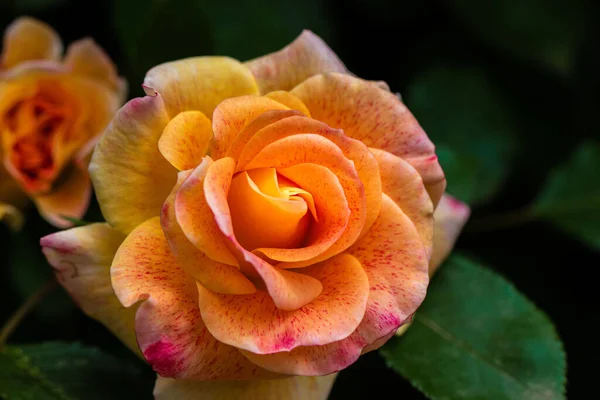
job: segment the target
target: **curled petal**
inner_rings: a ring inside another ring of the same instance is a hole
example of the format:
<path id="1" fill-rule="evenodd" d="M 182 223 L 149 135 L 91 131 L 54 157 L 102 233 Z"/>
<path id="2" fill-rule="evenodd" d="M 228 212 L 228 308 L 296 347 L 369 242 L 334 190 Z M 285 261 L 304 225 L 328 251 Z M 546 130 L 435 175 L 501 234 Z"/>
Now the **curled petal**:
<path id="1" fill-rule="evenodd" d="M 423 242 L 428 254 L 431 254 L 434 232 L 433 205 L 428 194 L 424 188 L 422 179 L 418 172 L 407 162 L 400 158 L 390 153 L 383 150 L 371 148 L 371 151 L 377 160 L 379 165 L 383 189 L 383 192 L 388 196 L 396 203 L 415 225 Z"/>
<path id="2" fill-rule="evenodd" d="M 158 147 L 159 138 L 168 122 L 168 118 L 161 95 L 133 99 L 120 109 L 97 145 L 93 155 L 89 170 L 103 215 L 110 224 L 125 233 L 131 232 L 135 227 L 149 218 L 160 215 L 160 210 L 176 181 L 176 169 L 171 166 L 160 153 Z"/>
<path id="3" fill-rule="evenodd" d="M 89 176 L 87 170 L 82 166 L 75 164 L 66 173 L 67 175 L 64 182 L 47 194 L 34 196 L 33 199 L 41 215 L 49 222 L 58 227 L 68 227 L 72 225 L 64 216 L 78 219 L 82 218 L 88 207 L 90 199 L 92 188 Z"/>
<path id="4" fill-rule="evenodd" d="M 341 254 L 322 263 L 305 269 L 305 273 L 319 280 L 323 285 L 323 290 L 319 296 L 310 303 L 296 310 L 288 311 L 277 308 L 266 292 L 261 291 L 248 295 L 225 295 L 213 293 L 199 286 L 198 290 L 201 315 L 208 329 L 218 340 L 244 350 L 244 354 L 264 354 L 287 352 L 299 346 L 320 346 L 346 338 L 355 330 L 363 318 L 369 292 L 369 284 L 366 273 L 356 258 L 347 254 Z M 278 373 L 278 367 L 269 364 L 269 369 Z M 282 370 L 287 367 L 279 366 Z"/>
<path id="5" fill-rule="evenodd" d="M 444 194 L 434 214 L 435 222 L 435 230 L 433 238 L 433 251 L 429 267 L 430 277 L 434 273 L 450 253 L 464 225 L 468 220 L 470 213 L 470 208 L 466 204 L 447 194 Z"/>
<path id="6" fill-rule="evenodd" d="M 364 317 L 355 331 L 345 339 L 321 346 L 308 346 L 298 347 L 289 352 L 282 352 L 271 354 L 256 354 L 244 351 L 244 355 L 254 363 L 264 368 L 286 374 L 313 375 L 323 375 L 338 371 L 352 364 L 366 350 L 374 350 L 373 344 L 382 345 L 382 337 L 391 337 L 400 325 L 409 321 L 412 315 L 424 299 L 428 282 L 428 268 L 427 255 L 418 234 L 411 221 L 389 197 L 384 194 L 380 216 L 366 235 L 349 250 L 361 263 L 367 275 L 370 289 Z"/>
<path id="7" fill-rule="evenodd" d="M 116 230 L 105 223 L 96 223 L 59 232 L 43 237 L 40 241 L 43 252 L 56 273 L 57 279 L 82 310 L 91 317 L 99 321 L 118 337 L 133 351 L 140 354 L 135 336 L 134 325 L 134 318 L 136 307 L 128 308 L 123 307 L 115 295 L 110 278 L 110 267 L 115 254 L 125 237 L 122 233 Z"/>
<path id="8" fill-rule="evenodd" d="M 240 272 L 238 267 L 218 262 L 210 258 L 190 242 L 181 229 L 176 219 L 174 203 L 175 197 L 182 183 L 188 178 L 192 171 L 183 171 L 178 174 L 178 182 L 164 204 L 161 215 L 161 224 L 170 247 L 177 260 L 177 264 L 205 287 L 213 292 L 231 294 L 250 294 L 256 291 L 255 286 Z M 211 219 L 204 222 L 209 225 Z"/>
<path id="9" fill-rule="evenodd" d="M 248 379 L 269 376 L 269 374 L 254 365 L 240 355 L 239 351 L 216 340 L 207 330 L 200 316 L 195 281 L 180 268 L 170 250 L 161 228 L 159 218 L 155 217 L 138 226 L 125 240 L 115 255 L 111 268 L 112 285 L 118 298 L 125 307 L 130 307 L 141 301 L 135 316 L 135 327 L 138 343 L 144 357 L 160 376 L 184 379 L 210 380 L 223 379 Z"/>
<path id="10" fill-rule="evenodd" d="M 0 69 L 9 69 L 25 61 L 40 60 L 45 60 L 58 61 L 62 52 L 62 43 L 56 32 L 48 25 L 32 18 L 28 17 L 20 17 L 8 26 L 4 34 L 3 50 L 2 57 L 0 64 Z"/>
<path id="11" fill-rule="evenodd" d="M 303 101 L 315 119 L 322 121 L 333 127 L 343 129 L 347 135 L 364 143 L 370 147 L 382 149 L 406 160 L 418 170 L 435 206 L 441 196 L 440 187 L 445 187 L 445 178 L 434 152 L 434 146 L 407 107 L 392 93 L 381 89 L 372 83 L 344 74 L 332 73 L 311 77 L 290 91 Z"/>
<path id="12" fill-rule="evenodd" d="M 321 38 L 308 30 L 306 30 L 288 46 L 277 52 L 251 60 L 245 63 L 253 73 L 258 83 L 261 93 L 266 93 L 277 90 L 289 90 L 311 76 L 328 72 L 348 73 L 346 67 Z"/>
<path id="13" fill-rule="evenodd" d="M 332 374 L 327 376 L 311 377 L 298 376 L 278 379 L 262 380 L 207 382 L 175 380 L 158 377 L 154 390 L 154 396 L 156 400 L 197 400 L 200 392 L 203 400 L 228 400 L 232 399 L 243 400 L 283 399 L 288 400 L 326 400 L 332 387 L 337 374 Z"/>
<path id="14" fill-rule="evenodd" d="M 210 118 L 216 106 L 224 100 L 233 97 L 254 94 L 258 94 L 258 88 L 252 74 L 248 68 L 236 60 L 226 57 L 195 57 L 162 64 L 153 68 L 148 72 L 144 81 L 145 86 L 154 90 L 164 98 L 168 115 L 172 118 L 184 111 L 200 111 Z"/>
<path id="15" fill-rule="evenodd" d="M 85 38 L 76 41 L 69 45 L 66 52 L 64 63 L 74 73 L 91 78 L 108 86 L 114 92 L 118 94 L 121 101 L 124 100 L 126 89 L 126 82 L 118 76 L 116 68 L 109 56 L 90 38 Z"/>
<path id="16" fill-rule="evenodd" d="M 179 114 L 167 124 L 159 140 L 158 145 L 161 154 L 176 168 L 180 170 L 185 170 L 194 168 L 199 165 L 208 150 L 210 142 L 213 136 L 212 131 L 211 122 L 201 111 L 186 111 Z"/>

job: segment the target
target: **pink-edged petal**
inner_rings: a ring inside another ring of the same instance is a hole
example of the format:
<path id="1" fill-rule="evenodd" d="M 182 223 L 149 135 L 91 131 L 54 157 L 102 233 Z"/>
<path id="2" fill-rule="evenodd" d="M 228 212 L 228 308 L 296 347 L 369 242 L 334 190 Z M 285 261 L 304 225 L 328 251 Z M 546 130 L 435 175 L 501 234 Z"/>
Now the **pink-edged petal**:
<path id="1" fill-rule="evenodd" d="M 152 89 L 163 96 L 169 116 L 173 118 L 182 111 L 200 111 L 210 118 L 216 106 L 224 100 L 233 97 L 258 94 L 258 88 L 254 78 L 249 69 L 238 61 L 227 57 L 194 57 L 161 64 L 148 71 L 144 81 L 145 86 Z"/>
<path id="2" fill-rule="evenodd" d="M 0 63 L 0 70 L 11 68 L 25 61 L 42 60 L 58 61 L 61 55 L 63 48 L 61 40 L 55 31 L 48 25 L 35 19 L 28 17 L 22 17 L 17 19 L 8 26 L 4 34 L 3 46 Z"/>
<path id="3" fill-rule="evenodd" d="M 178 266 L 165 238 L 157 216 L 145 222 L 132 231 L 117 251 L 111 267 L 112 285 L 119 300 L 126 307 L 130 307 L 140 302 L 135 318 L 135 325 L 137 340 L 143 355 L 160 376 L 182 379 L 212 380 L 223 379 L 252 379 L 269 374 L 243 358 L 236 349 L 216 340 L 206 328 L 199 313 L 196 286 L 196 281 Z"/>
<path id="4" fill-rule="evenodd" d="M 105 223 L 95 223 L 86 226 L 73 228 L 43 237 L 40 241 L 42 250 L 50 264 L 54 269 L 58 280 L 81 309 L 89 316 L 99 321 L 128 346 L 133 351 L 141 355 L 135 336 L 134 325 L 134 319 L 136 307 L 124 308 L 117 298 L 111 285 L 110 268 L 115 253 L 125 238 L 123 234 Z"/>
<path id="5" fill-rule="evenodd" d="M 311 76 L 327 72 L 336 72 L 347 73 L 347 69 L 337 56 L 320 37 L 308 30 L 304 30 L 291 44 L 279 51 L 246 62 L 256 79 L 262 94 L 277 90 L 289 90 Z"/>
<path id="6" fill-rule="evenodd" d="M 66 173 L 65 181 L 56 186 L 50 193 L 32 197 L 40 214 L 49 222 L 55 226 L 60 227 L 67 227 L 72 226 L 72 223 L 63 217 L 69 217 L 77 219 L 81 219 L 85 213 L 89 204 L 92 188 L 90 178 L 86 169 L 82 165 L 74 164 Z"/>
<path id="7" fill-rule="evenodd" d="M 198 242 L 195 238 L 202 239 L 206 237 L 226 238 L 236 253 L 242 272 L 263 282 L 276 305 L 281 309 L 292 310 L 300 307 L 317 297 L 321 291 L 322 287 L 319 281 L 309 276 L 276 268 L 245 249 L 235 240 L 227 197 L 235 164 L 234 160 L 230 158 L 224 158 L 214 162 L 207 167 L 203 182 L 198 177 L 195 171 L 182 185 L 176 196 L 175 203 L 175 209 L 178 222 L 183 231 L 194 245 Z M 206 225 L 207 220 L 216 220 L 219 232 L 213 231 L 212 223 Z M 205 173 L 198 171 L 198 176 Z M 205 167 L 201 165 L 197 170 Z"/>
<path id="8" fill-rule="evenodd" d="M 398 206 L 384 194 L 380 216 L 367 234 L 349 250 L 361 263 L 368 277 L 370 291 L 365 314 L 363 319 L 355 331 L 345 339 L 322 346 L 308 346 L 296 348 L 289 352 L 282 352 L 271 354 L 258 354 L 243 352 L 252 362 L 266 369 L 288 374 L 311 375 L 325 375 L 345 368 L 357 360 L 364 351 L 373 349 L 373 344 L 382 345 L 382 337 L 391 337 L 400 325 L 409 321 L 412 315 L 424 299 L 429 280 L 427 255 L 415 227 Z"/>
<path id="9" fill-rule="evenodd" d="M 176 193 L 181 185 L 193 171 L 183 171 L 178 174 L 178 182 L 164 204 L 161 215 L 161 224 L 170 247 L 177 260 L 177 264 L 205 287 L 213 292 L 231 294 L 250 294 L 256 291 L 255 286 L 240 272 L 238 267 L 214 261 L 192 244 L 184 234 L 176 220 L 174 202 Z"/>
<path id="10" fill-rule="evenodd" d="M 410 164 L 399 157 L 383 150 L 371 148 L 371 151 L 377 160 L 379 166 L 383 188 L 383 192 L 393 200 L 411 220 L 414 224 L 424 244 L 428 254 L 431 254 L 433 241 L 434 230 L 433 205 L 429 196 L 423 184 L 422 178 L 416 170 Z"/>
<path id="11" fill-rule="evenodd" d="M 322 121 L 333 127 L 343 129 L 347 135 L 364 143 L 370 147 L 382 149 L 406 160 L 419 171 L 435 206 L 439 200 L 445 186 L 445 177 L 435 155 L 435 148 L 419 124 L 404 104 L 392 93 L 381 89 L 369 82 L 344 74 L 333 73 L 311 77 L 290 91 L 304 102 L 315 119 Z"/>
<path id="12" fill-rule="evenodd" d="M 213 127 L 214 139 L 211 147 L 210 154 L 213 159 L 221 158 L 226 156 L 234 141 L 244 128 L 262 114 L 274 110 L 288 110 L 288 107 L 274 100 L 258 96 L 242 96 L 225 100 L 220 104 L 216 108 L 213 115 Z"/>
<path id="13" fill-rule="evenodd" d="M 467 221 L 470 215 L 470 210 L 469 206 L 448 194 L 444 194 L 434 214 L 435 224 L 435 229 L 433 239 L 433 251 L 429 268 L 430 276 L 434 273 L 451 252 L 458 237 L 463 227 Z"/>
<path id="14" fill-rule="evenodd" d="M 201 287 L 198 288 L 199 302 L 202 318 L 210 332 L 220 341 L 244 350 L 243 354 L 268 354 L 280 352 L 287 352 L 299 346 L 320 346 L 346 338 L 355 330 L 363 318 L 369 292 L 369 283 L 364 269 L 356 258 L 348 254 L 341 254 L 322 263 L 305 269 L 305 273 L 321 281 L 324 289 L 319 296 L 310 303 L 296 310 L 288 311 L 278 309 L 266 293 L 260 291 L 250 295 L 226 295 L 213 293 Z M 275 372 L 286 370 L 286 365 L 274 366 L 269 364 L 269 369 Z"/>
<path id="15" fill-rule="evenodd" d="M 133 99 L 120 109 L 102 137 L 95 149 L 89 169 L 99 203 L 104 217 L 110 224 L 125 233 L 131 232 L 136 226 L 150 218 L 159 215 L 161 207 L 176 181 L 176 169 L 169 164 L 160 153 L 158 147 L 159 138 L 169 121 L 161 95 Z"/>
<path id="16" fill-rule="evenodd" d="M 207 382 L 177 380 L 158 377 L 154 390 L 154 396 L 156 400 L 198 400 L 200 395 L 203 400 L 268 400 L 272 399 L 291 400 L 326 400 L 335 380 L 337 373 L 325 376 L 313 377 L 298 376 L 286 378 L 265 380 L 231 381 Z"/>
<path id="17" fill-rule="evenodd" d="M 158 146 L 161 153 L 174 167 L 180 170 L 185 170 L 194 168 L 199 165 L 203 158 L 207 153 L 211 140 L 213 136 L 211 122 L 201 111 L 186 111 L 179 114 L 169 121 L 159 139 Z"/>

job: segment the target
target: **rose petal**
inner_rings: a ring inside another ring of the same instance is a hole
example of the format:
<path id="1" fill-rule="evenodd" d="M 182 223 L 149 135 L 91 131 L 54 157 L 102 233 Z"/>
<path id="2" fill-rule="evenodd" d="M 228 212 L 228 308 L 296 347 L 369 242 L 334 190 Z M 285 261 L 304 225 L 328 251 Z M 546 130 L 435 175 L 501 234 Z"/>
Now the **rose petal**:
<path id="1" fill-rule="evenodd" d="M 412 223 L 389 197 L 383 195 L 381 214 L 367 234 L 349 250 L 361 263 L 368 277 L 370 291 L 364 317 L 357 329 L 345 339 L 322 346 L 306 346 L 296 348 L 289 352 L 282 352 L 271 354 L 256 354 L 245 351 L 242 353 L 256 364 L 266 369 L 288 374 L 311 375 L 324 375 L 341 370 L 356 361 L 364 349 L 373 350 L 373 343 L 382 344 L 381 338 L 392 335 L 400 325 L 410 320 L 412 315 L 424 299 L 428 282 L 427 263 L 427 256 L 417 232 Z"/>
<path id="2" fill-rule="evenodd" d="M 130 307 L 136 303 L 141 302 L 135 317 L 135 324 L 137 340 L 144 356 L 156 372 L 162 376 L 183 379 L 212 380 L 217 379 L 248 379 L 269 375 L 242 357 L 237 350 L 218 341 L 209 333 L 201 319 L 198 304 L 195 280 L 189 276 L 178 266 L 161 229 L 159 218 L 155 217 L 138 226 L 125 240 L 116 253 L 111 269 L 112 284 L 118 298 L 125 307 Z"/>
<path id="3" fill-rule="evenodd" d="M 310 112 L 307 107 L 303 104 L 301 100 L 292 94 L 286 91 L 280 90 L 267 93 L 265 97 L 272 99 L 288 107 L 289 109 L 296 110 L 308 117 L 311 117 Z"/>
<path id="4" fill-rule="evenodd" d="M 0 69 L 8 69 L 25 61 L 36 60 L 46 60 L 59 61 L 63 49 L 61 40 L 55 31 L 48 25 L 32 18 L 28 17 L 22 17 L 17 19 L 8 26 L 4 34 L 4 38 L 2 58 L 0 64 Z"/>
<path id="5" fill-rule="evenodd" d="M 52 189 L 50 193 L 32 197 L 42 217 L 52 224 L 58 227 L 68 227 L 73 224 L 62 216 L 80 219 L 83 217 L 88 207 L 92 189 L 90 178 L 86 169 L 82 165 L 74 164 L 66 174 L 65 181 L 61 183 L 58 187 Z"/>
<path id="6" fill-rule="evenodd" d="M 254 285 L 241 273 L 237 267 L 217 262 L 213 260 L 203 253 L 188 240 L 176 220 L 174 202 L 176 193 L 181 185 L 193 171 L 183 171 L 178 174 L 178 182 L 165 202 L 161 215 L 161 224 L 170 247 L 180 267 L 210 290 L 218 293 L 235 294 L 248 294 L 253 293 L 257 290 Z M 209 220 L 204 223 L 209 223 L 215 220 Z"/>
<path id="7" fill-rule="evenodd" d="M 91 38 L 85 38 L 76 41 L 70 44 L 67 49 L 64 62 L 67 67 L 74 73 L 91 78 L 109 87 L 113 92 L 117 93 L 121 101 L 124 100 L 126 92 L 126 82 L 118 76 L 116 68 L 109 56 Z"/>
<path id="8" fill-rule="evenodd" d="M 158 146 L 161 153 L 174 167 L 180 170 L 185 170 L 194 168 L 199 165 L 208 150 L 211 140 L 213 136 L 211 122 L 201 111 L 186 111 L 179 114 L 169 121 L 159 139 Z"/>
<path id="9" fill-rule="evenodd" d="M 392 93 L 381 89 L 369 82 L 343 74 L 333 73 L 311 77 L 290 91 L 303 101 L 315 119 L 322 121 L 333 127 L 343 129 L 347 135 L 364 143 L 368 146 L 384 150 L 404 159 L 414 166 L 421 175 L 434 204 L 438 202 L 443 192 L 440 187 L 445 185 L 445 178 L 434 152 L 435 148 L 414 117 L 402 102 Z"/>
<path id="10" fill-rule="evenodd" d="M 22 228 L 24 221 L 23 215 L 20 210 L 13 206 L 9 204 L 4 203 L 0 203 L 0 221 L 5 222 L 10 229 L 14 232 L 18 232 Z"/>
<path id="11" fill-rule="evenodd" d="M 135 336 L 134 325 L 134 317 L 137 307 L 124 308 L 117 298 L 111 285 L 110 272 L 110 266 L 117 249 L 125 238 L 123 234 L 105 223 L 96 223 L 59 232 L 43 237 L 40 241 L 43 252 L 51 265 L 54 269 L 58 280 L 81 309 L 89 316 L 99 321 L 128 346 L 133 351 L 141 355 Z"/>
<path id="12" fill-rule="evenodd" d="M 291 136 L 285 137 L 267 145 L 243 168 L 247 169 L 271 167 L 279 169 L 287 168 L 298 164 L 311 163 L 322 165 L 332 171 L 337 177 L 342 187 L 351 212 L 348 224 L 342 235 L 331 247 L 316 257 L 309 260 L 285 264 L 285 268 L 299 268 L 328 258 L 346 249 L 354 243 L 360 234 L 365 223 L 367 212 L 365 189 L 355 169 L 353 162 L 347 159 L 338 146 L 324 137 L 316 134 L 298 134 Z M 241 155 L 240 160 L 245 156 Z M 251 147 L 250 142 L 247 147 Z"/>
<path id="13" fill-rule="evenodd" d="M 434 273 L 451 252 L 460 233 L 470 214 L 470 209 L 468 205 L 447 194 L 444 194 L 434 214 L 435 224 L 435 229 L 433 239 L 433 252 L 431 257 L 429 270 L 430 276 Z"/>
<path id="14" fill-rule="evenodd" d="M 308 303 L 318 296 L 322 289 L 321 282 L 309 276 L 276 268 L 245 249 L 236 241 L 233 230 L 227 198 L 234 167 L 234 160 L 230 158 L 223 158 L 212 163 L 208 168 L 203 184 L 199 184 L 199 179 L 193 174 L 184 182 L 175 199 L 175 210 L 179 224 L 192 243 L 196 244 L 195 238 L 202 238 L 211 235 L 219 235 L 213 229 L 212 224 L 207 226 L 204 222 L 211 218 L 209 212 L 211 211 L 221 233 L 231 244 L 236 251 L 241 270 L 248 276 L 259 278 L 263 281 L 272 299 L 279 308 L 287 310 L 294 310 Z M 207 212 L 206 204 L 210 208 Z"/>
<path id="15" fill-rule="evenodd" d="M 347 69 L 337 56 L 320 37 L 307 29 L 289 45 L 277 52 L 251 60 L 245 63 L 253 73 L 259 86 L 261 93 L 267 93 L 276 90 L 289 90 L 306 79 L 314 75 L 327 72 L 336 72 L 347 73 Z"/>
<path id="16" fill-rule="evenodd" d="M 143 85 L 153 89 L 164 98 L 168 114 L 172 118 L 183 111 L 200 111 L 210 118 L 216 106 L 224 100 L 233 97 L 254 94 L 258 94 L 258 88 L 252 74 L 248 68 L 236 60 L 226 57 L 196 57 L 165 63 L 152 68 L 147 74 Z"/>
<path id="17" fill-rule="evenodd" d="M 322 263 L 305 269 L 305 273 L 319 280 L 323 285 L 323 290 L 319 296 L 310 303 L 296 310 L 287 311 L 277 308 L 266 293 L 261 291 L 248 295 L 226 295 L 213 293 L 198 286 L 199 302 L 202 318 L 210 332 L 220 341 L 255 354 L 266 354 L 278 352 L 287 352 L 299 346 L 320 346 L 346 338 L 356 329 L 363 317 L 369 292 L 369 284 L 366 273 L 356 258 L 348 254 L 341 254 Z M 277 366 L 269 365 L 272 371 L 278 372 Z M 281 365 L 282 370 L 287 368 Z"/>
<path id="18" fill-rule="evenodd" d="M 259 400 L 274 399 L 297 400 L 326 400 L 332 387 L 337 374 L 332 374 L 327 376 L 317 377 L 307 377 L 299 376 L 279 379 L 263 380 L 237 381 L 207 382 L 175 380 L 158 377 L 154 390 L 154 396 L 156 400 L 197 400 L 200 392 L 203 400 L 228 400 L 232 399 L 243 400 Z"/>
<path id="19" fill-rule="evenodd" d="M 423 185 L 422 179 L 418 172 L 407 162 L 400 158 L 388 152 L 378 149 L 371 148 L 370 150 L 378 161 L 384 193 L 390 197 L 402 210 L 414 224 L 417 229 L 426 249 L 427 253 L 431 254 L 434 232 L 433 205 Z"/>
<path id="20" fill-rule="evenodd" d="M 159 152 L 158 141 L 168 120 L 162 98 L 158 95 L 133 99 L 119 110 L 95 149 L 89 169 L 96 193 L 103 215 L 111 225 L 126 233 L 132 231 L 135 227 L 149 218 L 159 215 L 161 207 L 176 182 L 176 171 Z"/>
<path id="21" fill-rule="evenodd" d="M 278 102 L 264 97 L 254 96 L 242 96 L 237 98 L 224 100 L 215 110 L 213 116 L 213 124 L 214 140 L 210 152 L 212 158 L 216 160 L 227 155 L 234 141 L 244 128 L 262 114 L 274 110 L 289 110 L 286 106 Z"/>

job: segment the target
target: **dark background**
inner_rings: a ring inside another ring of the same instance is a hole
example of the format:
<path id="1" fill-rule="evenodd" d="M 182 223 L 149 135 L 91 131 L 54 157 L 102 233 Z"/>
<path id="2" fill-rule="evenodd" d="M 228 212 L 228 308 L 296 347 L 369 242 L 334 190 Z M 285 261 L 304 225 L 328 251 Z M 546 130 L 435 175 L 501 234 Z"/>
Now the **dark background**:
<path id="1" fill-rule="evenodd" d="M 363 78 L 387 81 L 394 92 L 399 92 L 433 139 L 470 134 L 472 139 L 490 129 L 499 127 L 496 134 L 509 137 L 506 154 L 501 160 L 502 177 L 488 195 L 470 201 L 473 210 L 471 220 L 456 247 L 504 275 L 552 318 L 566 347 L 568 366 L 568 398 L 591 399 L 597 391 L 597 374 L 600 358 L 597 346 L 597 282 L 592 277 L 598 265 L 598 253 L 545 222 L 533 221 L 501 227 L 487 226 L 484 218 L 520 210 L 532 202 L 551 169 L 564 162 L 583 139 L 598 139 L 597 127 L 600 81 L 599 13 L 597 3 L 574 0 L 438 1 L 275 1 L 129 0 L 38 0 L 12 1 L 0 0 L 0 30 L 19 15 L 33 15 L 55 27 L 66 43 L 90 35 L 108 52 L 130 84 L 130 96 L 142 95 L 140 87 L 145 71 L 157 63 L 197 55 L 222 54 L 245 60 L 282 48 L 306 27 L 313 30 L 328 42 L 352 72 Z M 0 320 L 4 320 L 50 273 L 36 246 L 39 237 L 54 231 L 30 209 L 23 237 L 12 237 L 4 227 L 0 228 L 3 251 L 0 273 Z M 14 344 L 51 340 L 76 340 L 103 348 L 136 362 L 102 326 L 84 316 L 63 293 L 52 295 L 12 336 Z M 406 399 L 423 398 L 411 385 L 394 373 L 375 352 L 364 356 L 338 377 L 330 399 L 388 396 Z M 442 77 L 441 96 L 424 100 L 417 86 L 433 71 Z M 463 78 L 477 87 L 473 90 L 492 90 L 495 96 L 487 105 L 467 98 L 472 91 L 462 89 Z M 497 171 L 493 163 L 479 180 L 483 189 Z M 93 205 L 85 219 L 101 220 L 97 205 Z M 428 118 L 423 102 L 436 109 Z M 455 100 L 464 106 L 455 110 Z M 464 121 L 473 121 L 477 124 L 466 126 Z"/>

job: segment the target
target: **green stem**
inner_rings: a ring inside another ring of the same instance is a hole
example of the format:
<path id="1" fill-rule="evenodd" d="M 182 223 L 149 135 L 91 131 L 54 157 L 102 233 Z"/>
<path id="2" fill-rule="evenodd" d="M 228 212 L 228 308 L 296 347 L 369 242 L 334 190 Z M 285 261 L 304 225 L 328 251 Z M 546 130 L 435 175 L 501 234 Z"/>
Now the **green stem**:
<path id="1" fill-rule="evenodd" d="M 490 231 L 508 228 L 528 222 L 532 220 L 534 216 L 529 207 L 524 209 L 518 210 L 503 214 L 497 215 L 492 215 L 474 220 L 469 222 L 465 228 L 465 232 L 473 233 Z"/>
<path id="2" fill-rule="evenodd" d="M 58 286 L 56 280 L 52 278 L 37 289 L 12 315 L 3 325 L 0 331 L 0 350 L 4 347 L 9 337 L 25 318 L 38 304 L 42 300 L 53 291 Z"/>

